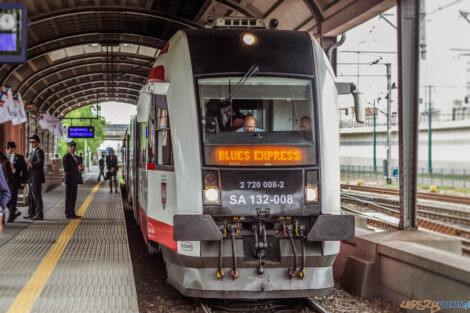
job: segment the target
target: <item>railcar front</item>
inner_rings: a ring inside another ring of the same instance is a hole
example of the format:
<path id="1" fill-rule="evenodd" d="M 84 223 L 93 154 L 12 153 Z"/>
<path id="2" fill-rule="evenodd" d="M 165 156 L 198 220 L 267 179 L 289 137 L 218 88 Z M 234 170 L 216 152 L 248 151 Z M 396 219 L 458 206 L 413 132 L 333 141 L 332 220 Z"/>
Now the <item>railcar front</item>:
<path id="1" fill-rule="evenodd" d="M 155 159 L 165 158 L 164 146 L 159 148 L 165 140 L 171 144 L 171 167 L 155 167 L 163 173 L 153 181 L 149 171 L 149 190 L 157 190 L 159 212 L 146 213 L 160 220 L 149 226 L 149 232 L 154 230 L 153 240 L 160 242 L 166 263 L 169 283 L 187 296 L 226 298 L 268 298 L 312 296 L 331 293 L 334 287 L 332 265 L 339 250 L 340 240 L 351 239 L 354 233 L 354 219 L 341 213 L 339 198 L 339 135 L 337 117 L 335 78 L 322 49 L 309 33 L 258 29 L 214 29 L 178 32 L 164 49 L 167 56 L 158 58 L 154 69 L 169 85 L 163 97 L 153 97 L 150 113 L 149 128 L 156 144 Z M 173 234 L 171 240 L 163 237 Z"/>

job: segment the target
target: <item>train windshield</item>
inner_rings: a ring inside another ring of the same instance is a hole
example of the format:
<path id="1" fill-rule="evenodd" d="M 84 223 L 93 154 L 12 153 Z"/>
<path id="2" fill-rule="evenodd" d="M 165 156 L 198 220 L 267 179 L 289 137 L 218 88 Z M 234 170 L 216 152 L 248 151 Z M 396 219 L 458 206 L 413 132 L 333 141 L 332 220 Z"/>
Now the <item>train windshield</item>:
<path id="1" fill-rule="evenodd" d="M 221 77 L 215 78 L 200 79 L 198 83 L 200 100 L 200 113 L 205 161 L 206 165 L 243 166 L 279 166 L 312 165 L 316 163 L 315 156 L 315 138 L 314 111 L 311 81 L 302 79 L 271 77 L 250 77 L 243 84 L 239 84 L 241 77 Z"/>

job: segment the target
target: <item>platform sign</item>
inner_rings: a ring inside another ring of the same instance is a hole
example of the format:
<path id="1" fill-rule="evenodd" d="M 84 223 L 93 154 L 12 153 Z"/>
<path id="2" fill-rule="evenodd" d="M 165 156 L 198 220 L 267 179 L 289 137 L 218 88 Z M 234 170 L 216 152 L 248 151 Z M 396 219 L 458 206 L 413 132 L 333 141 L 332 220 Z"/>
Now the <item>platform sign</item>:
<path id="1" fill-rule="evenodd" d="M 69 127 L 68 130 L 68 137 L 71 138 L 94 138 L 94 127 L 88 126 L 90 127 Z"/>
<path id="2" fill-rule="evenodd" d="M 0 63 L 25 63 L 27 58 L 27 27 L 26 23 L 27 19 L 27 13 L 25 3 L 0 3 Z"/>

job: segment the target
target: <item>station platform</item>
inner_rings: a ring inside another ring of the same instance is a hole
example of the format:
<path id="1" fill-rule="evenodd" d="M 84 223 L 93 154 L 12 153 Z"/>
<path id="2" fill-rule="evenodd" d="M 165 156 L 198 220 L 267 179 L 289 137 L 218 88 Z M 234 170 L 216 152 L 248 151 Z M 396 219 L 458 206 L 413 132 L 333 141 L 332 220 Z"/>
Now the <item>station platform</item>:
<path id="1" fill-rule="evenodd" d="M 43 221 L 37 221 L 25 226 L 0 246 L 0 312 L 14 313 L 47 312 L 138 312 L 138 304 L 123 210 L 121 196 L 115 193 L 110 194 L 108 184 L 96 184 L 96 176 L 92 175 L 79 188 L 76 207 L 81 219 L 67 220 L 64 215 L 65 187 L 61 186 L 44 195 L 44 202 L 52 205 L 45 213 Z"/>

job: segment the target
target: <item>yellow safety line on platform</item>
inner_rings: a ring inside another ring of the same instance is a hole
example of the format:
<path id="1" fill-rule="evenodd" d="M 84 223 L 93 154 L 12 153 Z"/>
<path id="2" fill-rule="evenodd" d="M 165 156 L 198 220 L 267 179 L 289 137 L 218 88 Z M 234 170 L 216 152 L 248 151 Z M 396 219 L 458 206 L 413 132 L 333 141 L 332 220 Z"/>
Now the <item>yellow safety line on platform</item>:
<path id="1" fill-rule="evenodd" d="M 49 250 L 41 263 L 30 279 L 20 292 L 6 313 L 29 313 L 56 266 L 70 239 L 71 239 L 79 224 L 81 219 L 72 219 L 62 232 L 59 237 Z M 98 182 L 94 187 L 81 206 L 77 213 L 78 215 L 83 216 L 88 208 L 97 190 L 99 189 L 101 182 Z"/>

